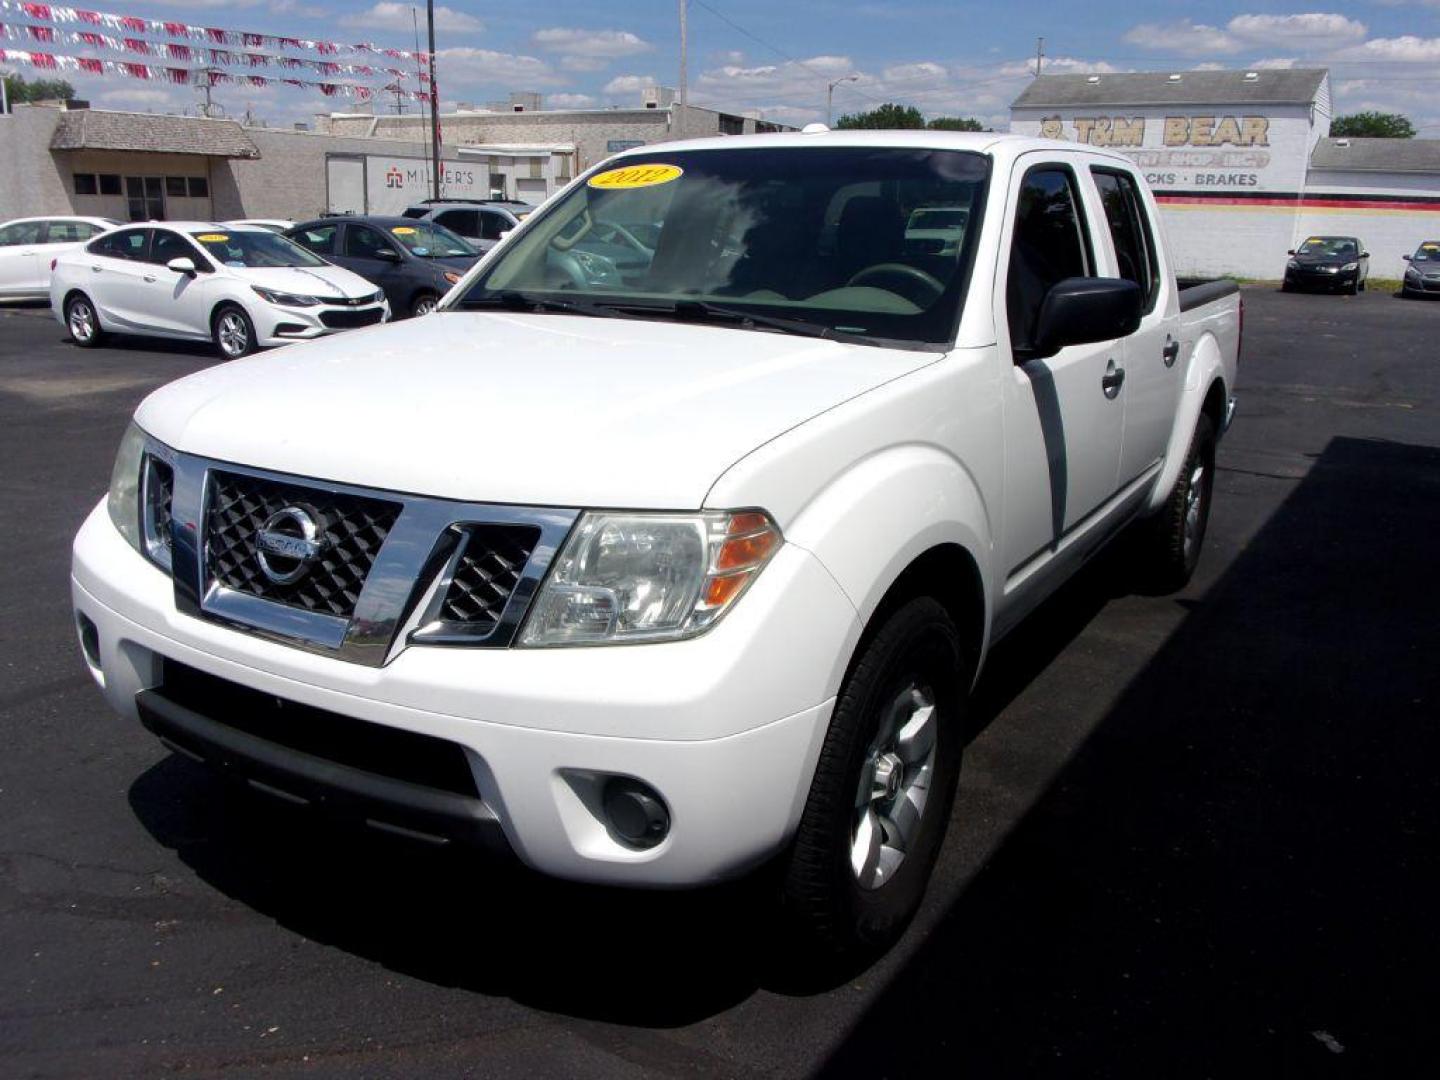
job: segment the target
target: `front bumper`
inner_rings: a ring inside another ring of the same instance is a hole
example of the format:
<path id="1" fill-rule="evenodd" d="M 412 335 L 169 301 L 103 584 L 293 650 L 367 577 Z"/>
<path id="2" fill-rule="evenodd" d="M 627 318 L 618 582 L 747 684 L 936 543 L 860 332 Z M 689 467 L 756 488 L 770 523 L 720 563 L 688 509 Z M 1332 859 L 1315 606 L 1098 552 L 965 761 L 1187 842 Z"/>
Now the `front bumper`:
<path id="1" fill-rule="evenodd" d="M 1403 286 L 1406 291 L 1417 293 L 1423 293 L 1440 294 L 1440 277 L 1434 278 L 1418 277 L 1407 275 L 1403 280 Z"/>
<path id="2" fill-rule="evenodd" d="M 350 775 L 317 794 L 304 785 L 334 762 L 266 761 L 273 748 L 237 745 L 197 707 L 187 717 L 155 700 L 168 661 L 296 705 L 454 744 L 463 750 L 481 806 L 459 809 L 472 817 L 478 844 L 508 846 L 526 864 L 544 873 L 590 882 L 656 886 L 698 885 L 742 873 L 782 847 L 799 821 L 844 666 L 860 634 L 855 610 L 814 557 L 790 545 L 782 549 L 733 612 L 706 635 L 685 642 L 604 648 L 488 650 L 412 645 L 381 669 L 320 656 L 177 612 L 170 579 L 132 550 L 112 526 L 102 504 L 90 515 L 75 542 L 71 597 L 77 613 L 93 624 L 86 659 L 109 703 L 121 716 L 145 721 L 175 745 L 196 757 L 234 759 L 237 774 L 280 793 L 336 805 L 361 805 Z M 627 845 L 607 827 L 599 795 L 607 777 L 635 777 L 657 790 L 670 812 L 671 830 L 659 845 L 644 850 Z M 465 838 L 426 823 L 403 804 L 394 814 L 352 814 L 380 827 L 454 840 Z"/>
<path id="3" fill-rule="evenodd" d="M 1359 270 L 1330 273 L 1323 271 L 1286 269 L 1285 282 L 1299 288 L 1314 288 L 1318 289 L 1348 287 L 1354 284 L 1359 278 Z"/>
<path id="4" fill-rule="evenodd" d="M 307 308 L 292 307 L 260 302 L 251 312 L 257 338 L 257 344 L 268 347 L 299 340 L 307 340 L 368 325 L 379 325 L 390 320 L 391 316 L 388 301 L 382 301 L 357 307 L 333 305 L 323 305 Z"/>

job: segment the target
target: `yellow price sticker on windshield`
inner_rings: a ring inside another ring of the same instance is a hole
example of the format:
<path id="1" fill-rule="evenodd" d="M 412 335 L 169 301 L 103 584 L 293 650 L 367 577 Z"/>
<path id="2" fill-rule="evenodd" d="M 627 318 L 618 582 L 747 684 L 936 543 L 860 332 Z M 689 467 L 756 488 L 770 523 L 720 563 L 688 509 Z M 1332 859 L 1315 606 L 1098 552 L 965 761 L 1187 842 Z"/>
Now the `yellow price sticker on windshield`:
<path id="1" fill-rule="evenodd" d="M 392 228 L 392 234 L 401 235 L 410 235 L 416 233 L 417 230 L 414 227 L 402 226 Z"/>
<path id="2" fill-rule="evenodd" d="M 1317 237 L 1313 237 L 1306 240 L 1302 246 L 1312 245 L 1313 244 L 1323 244 L 1325 241 L 1321 238 Z"/>
<path id="3" fill-rule="evenodd" d="M 1440 251 L 1440 244 L 1432 243 L 1425 243 L 1421 245 L 1421 250 L 1428 251 Z"/>
<path id="4" fill-rule="evenodd" d="M 611 190 L 640 188 L 664 184 L 679 178 L 683 173 L 683 169 L 678 166 L 665 164 L 645 164 L 616 168 L 597 174 L 589 179 L 588 187 Z"/>
<path id="5" fill-rule="evenodd" d="M 200 243 L 222 243 L 229 240 L 228 234 L 217 234 L 211 233 L 198 235 L 196 238 Z"/>

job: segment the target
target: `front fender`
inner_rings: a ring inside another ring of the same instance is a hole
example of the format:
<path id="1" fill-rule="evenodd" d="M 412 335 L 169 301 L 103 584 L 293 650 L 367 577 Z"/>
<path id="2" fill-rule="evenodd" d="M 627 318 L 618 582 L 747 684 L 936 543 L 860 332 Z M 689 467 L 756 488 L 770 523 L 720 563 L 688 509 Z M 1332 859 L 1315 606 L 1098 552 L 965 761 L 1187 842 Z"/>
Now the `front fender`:
<path id="1" fill-rule="evenodd" d="M 958 544 L 975 561 L 983 592 L 985 637 L 980 656 L 988 644 L 991 609 L 992 524 L 986 503 L 971 474 L 955 459 L 930 445 L 908 444 L 888 448 L 859 461 L 836 477 L 799 512 L 786 531 L 787 540 L 811 552 L 834 578 L 856 608 L 861 625 L 868 621 L 891 586 L 908 566 L 931 548 Z"/>

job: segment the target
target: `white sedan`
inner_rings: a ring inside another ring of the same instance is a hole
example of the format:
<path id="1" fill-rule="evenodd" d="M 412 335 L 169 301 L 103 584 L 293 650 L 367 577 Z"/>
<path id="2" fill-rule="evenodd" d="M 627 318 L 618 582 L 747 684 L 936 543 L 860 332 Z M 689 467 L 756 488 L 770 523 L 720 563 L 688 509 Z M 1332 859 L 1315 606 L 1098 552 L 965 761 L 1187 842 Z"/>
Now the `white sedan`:
<path id="1" fill-rule="evenodd" d="M 107 332 L 213 341 L 222 358 L 237 359 L 262 346 L 271 346 L 387 321 L 391 313 L 383 291 L 354 273 L 328 263 L 288 239 L 259 227 L 173 222 L 128 226 L 101 236 L 82 249 L 59 257 L 49 287 L 53 311 L 80 347 L 94 347 Z"/>
<path id="2" fill-rule="evenodd" d="M 52 261 L 59 255 L 79 248 L 85 241 L 120 225 L 118 221 L 98 217 L 51 216 L 17 219 L 0 225 L 0 299 L 41 299 L 48 296 Z"/>
<path id="3" fill-rule="evenodd" d="M 286 219 L 239 219 L 224 223 L 228 226 L 236 227 L 247 226 L 257 226 L 276 233 L 283 233 L 293 228 L 296 222 Z"/>

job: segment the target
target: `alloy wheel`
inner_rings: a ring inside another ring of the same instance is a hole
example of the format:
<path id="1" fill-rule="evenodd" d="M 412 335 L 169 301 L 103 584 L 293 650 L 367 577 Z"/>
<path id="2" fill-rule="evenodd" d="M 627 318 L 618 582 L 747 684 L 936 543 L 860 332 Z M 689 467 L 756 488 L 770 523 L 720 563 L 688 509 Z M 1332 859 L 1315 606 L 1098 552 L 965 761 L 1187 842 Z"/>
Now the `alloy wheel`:
<path id="1" fill-rule="evenodd" d="M 884 710 L 879 731 L 867 752 L 856 790 L 854 823 L 851 840 L 851 868 L 861 889 L 876 890 L 893 878 L 916 839 L 925 811 L 935 764 L 939 720 L 933 689 L 910 680 Z"/>

